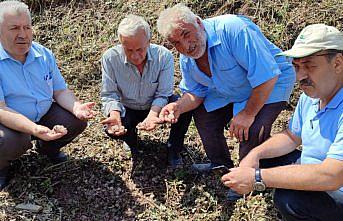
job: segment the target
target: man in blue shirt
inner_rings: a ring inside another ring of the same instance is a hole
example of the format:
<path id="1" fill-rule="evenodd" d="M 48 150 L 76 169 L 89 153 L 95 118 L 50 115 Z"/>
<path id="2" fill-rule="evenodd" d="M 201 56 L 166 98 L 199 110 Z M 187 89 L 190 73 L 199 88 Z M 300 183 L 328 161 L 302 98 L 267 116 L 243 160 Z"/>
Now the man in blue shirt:
<path id="1" fill-rule="evenodd" d="M 199 171 L 209 171 L 212 167 L 221 164 L 231 168 L 233 165 L 224 134 L 224 127 L 231 121 L 229 130 L 231 137 L 236 137 L 240 142 L 240 148 L 239 155 L 241 160 L 253 148 L 261 143 L 270 136 L 271 127 L 277 116 L 286 105 L 293 87 L 295 79 L 295 74 L 291 64 L 285 57 L 274 58 L 281 50 L 265 38 L 258 27 L 247 18 L 234 15 L 225 15 L 202 20 L 188 8 L 179 4 L 162 12 L 157 23 L 159 32 L 181 53 L 180 60 L 180 66 L 182 77 L 180 85 L 183 95 L 181 99 L 164 107 L 161 114 L 166 116 L 170 113 L 174 113 L 175 119 L 164 118 L 167 121 L 176 122 L 179 114 L 193 110 L 193 116 L 207 155 L 212 163 L 206 164 L 194 164 L 193 168 Z"/>
<path id="2" fill-rule="evenodd" d="M 52 52 L 39 44 L 32 41 L 33 36 L 30 12 L 27 5 L 18 1 L 5 1 L 0 3 L 0 191 L 8 184 L 8 172 L 10 161 L 16 159 L 26 152 L 26 150 L 32 147 L 31 139 L 37 140 L 36 146 L 39 152 L 45 155 L 54 163 L 58 163 L 67 160 L 66 155 L 59 150 L 71 141 L 86 128 L 87 124 L 85 121 L 93 116 L 93 102 L 83 104 L 78 101 L 72 92 L 67 89 L 66 84 L 58 68 Z"/>
<path id="3" fill-rule="evenodd" d="M 239 167 L 231 170 L 231 172 L 223 176 L 222 180 L 224 184 L 240 193 L 247 193 L 253 190 L 263 190 L 267 187 L 277 188 L 274 197 L 274 202 L 286 221 L 304 220 L 337 221 L 342 220 L 343 214 L 343 33 L 333 27 L 322 24 L 309 25 L 301 31 L 292 49 L 280 54 L 294 58 L 293 62 L 301 89 L 305 92 L 301 96 L 289 125 L 288 130 L 276 135 L 250 152 L 241 162 Z M 275 162 L 275 157 L 279 158 L 279 164 L 289 164 L 295 161 L 299 164 L 275 167 L 264 169 L 259 169 L 260 162 Z M 284 159 L 284 154 L 293 154 L 293 158 Z M 301 155 L 295 148 L 302 145 Z"/>

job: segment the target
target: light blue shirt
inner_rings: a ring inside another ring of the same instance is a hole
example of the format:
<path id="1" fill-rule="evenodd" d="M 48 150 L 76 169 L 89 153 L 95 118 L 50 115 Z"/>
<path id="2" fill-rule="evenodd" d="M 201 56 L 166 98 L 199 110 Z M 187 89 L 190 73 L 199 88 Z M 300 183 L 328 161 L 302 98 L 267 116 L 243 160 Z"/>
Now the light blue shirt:
<path id="1" fill-rule="evenodd" d="M 236 114 L 244 108 L 252 92 L 252 89 L 277 76 L 279 77 L 269 98 L 266 103 L 273 103 L 281 101 L 288 101 L 289 97 L 294 85 L 295 79 L 295 73 L 291 62 L 284 57 L 276 57 L 274 56 L 282 51 L 269 41 L 255 24 L 248 19 L 244 17 L 233 15 L 225 15 L 207 19 L 202 21 L 207 35 L 208 59 L 212 76 L 211 78 L 199 70 L 194 59 L 188 57 L 183 55 L 180 56 L 180 66 L 182 74 L 182 80 L 179 86 L 183 92 L 188 92 L 200 97 L 204 98 L 204 105 L 207 111 L 212 111 L 220 108 L 230 103 L 234 103 L 234 114 Z"/>
<path id="2" fill-rule="evenodd" d="M 302 94 L 299 100 L 293 116 L 288 127 L 296 136 L 301 137 L 302 145 L 301 164 L 321 164 L 326 158 L 330 158 L 338 160 L 343 160 L 343 89 L 341 89 L 330 102 L 323 109 L 319 110 L 319 100 L 310 98 L 304 94 Z M 328 193 L 343 203 L 343 186 L 338 191 L 330 192 Z"/>
<path id="3" fill-rule="evenodd" d="M 52 52 L 41 45 L 37 43 L 33 42 L 27 56 L 24 64 L 16 60 L 9 55 L 0 44 L 0 101 L 5 102 L 7 106 L 35 122 L 39 121 L 48 111 L 53 101 L 53 91 L 66 89 L 66 84 L 58 68 Z"/>

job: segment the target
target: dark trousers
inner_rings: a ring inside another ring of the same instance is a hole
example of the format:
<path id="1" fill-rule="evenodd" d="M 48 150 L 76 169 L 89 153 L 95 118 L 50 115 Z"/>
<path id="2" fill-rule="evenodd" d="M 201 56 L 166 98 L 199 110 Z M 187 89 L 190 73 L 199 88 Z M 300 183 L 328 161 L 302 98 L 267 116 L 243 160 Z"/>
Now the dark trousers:
<path id="1" fill-rule="evenodd" d="M 313 191 L 304 191 L 284 189 L 276 189 L 274 195 L 274 204 L 278 209 L 282 215 L 284 220 L 289 221 L 339 221 L 343 220 L 343 204 L 336 201 L 325 192 Z M 277 158 L 262 160 L 260 162 L 260 166 L 265 168 L 286 165 L 294 163 L 300 158 L 301 152 L 297 150 L 286 155 Z"/>
<path id="2" fill-rule="evenodd" d="M 106 132 L 111 138 L 118 139 L 125 141 L 129 146 L 133 147 L 137 147 L 137 132 L 136 127 L 138 123 L 143 121 L 147 116 L 150 110 L 135 110 L 125 107 L 126 111 L 125 117 L 121 118 L 122 124 L 127 130 L 127 133 L 121 136 L 117 136 L 111 135 Z M 177 123 L 171 125 L 171 128 L 169 137 L 168 142 L 170 146 L 170 149 L 176 153 L 180 153 L 183 149 L 184 139 L 186 133 L 192 117 L 192 112 L 181 114 L 179 118 Z M 178 96 L 174 95 L 169 98 L 169 103 L 177 100 Z"/>
<path id="3" fill-rule="evenodd" d="M 225 165 L 230 168 L 234 166 L 233 165 L 224 133 L 225 126 L 229 123 L 233 116 L 233 104 L 229 104 L 224 107 L 211 112 L 207 112 L 203 104 L 193 111 L 193 116 L 207 156 L 211 161 L 213 163 Z M 256 116 L 254 121 L 249 130 L 249 140 L 240 143 L 239 152 L 240 159 L 243 159 L 247 155 L 249 151 L 263 142 L 270 137 L 271 128 L 273 123 L 279 114 L 286 106 L 286 102 L 276 102 L 278 103 L 265 104 Z"/>
<path id="4" fill-rule="evenodd" d="M 48 127 L 51 129 L 55 125 L 62 125 L 67 128 L 68 132 L 65 136 L 53 141 L 44 141 L 37 138 L 32 137 L 31 135 L 19 132 L 6 127 L 0 123 L 0 169 L 9 166 L 9 162 L 18 158 L 28 150 L 32 145 L 31 140 L 36 139 L 39 145 L 39 152 L 46 155 L 51 155 L 55 154 L 64 146 L 69 143 L 87 127 L 87 123 L 78 119 L 72 114 L 61 107 L 57 104 L 53 103 L 48 112 L 41 119 L 37 124 L 43 125 Z"/>

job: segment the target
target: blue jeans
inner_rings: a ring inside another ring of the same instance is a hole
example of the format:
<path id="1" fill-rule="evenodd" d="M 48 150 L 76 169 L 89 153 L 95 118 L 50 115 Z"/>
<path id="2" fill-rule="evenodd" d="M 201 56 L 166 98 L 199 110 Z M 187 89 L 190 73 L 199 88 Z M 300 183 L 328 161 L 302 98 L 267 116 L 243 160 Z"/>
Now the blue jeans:
<path id="1" fill-rule="evenodd" d="M 284 220 L 289 221 L 339 221 L 343 220 L 343 204 L 336 201 L 325 192 L 313 191 L 305 191 L 285 189 L 276 189 L 274 195 L 274 204 L 278 209 L 282 215 Z M 260 160 L 260 168 L 266 168 L 287 165 L 295 163 L 301 156 L 301 151 L 297 150 L 283 156 L 271 159 Z"/>

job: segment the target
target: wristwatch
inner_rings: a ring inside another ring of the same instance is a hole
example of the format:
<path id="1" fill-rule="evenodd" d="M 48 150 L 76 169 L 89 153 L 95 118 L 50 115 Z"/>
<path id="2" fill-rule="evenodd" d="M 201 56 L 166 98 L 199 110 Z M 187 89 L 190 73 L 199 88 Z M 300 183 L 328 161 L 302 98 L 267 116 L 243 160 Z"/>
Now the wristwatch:
<path id="1" fill-rule="evenodd" d="M 255 191 L 265 191 L 266 187 L 266 186 L 262 179 L 261 172 L 260 168 L 256 168 L 258 169 L 255 169 L 255 181 L 254 186 L 253 186 Z"/>

